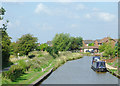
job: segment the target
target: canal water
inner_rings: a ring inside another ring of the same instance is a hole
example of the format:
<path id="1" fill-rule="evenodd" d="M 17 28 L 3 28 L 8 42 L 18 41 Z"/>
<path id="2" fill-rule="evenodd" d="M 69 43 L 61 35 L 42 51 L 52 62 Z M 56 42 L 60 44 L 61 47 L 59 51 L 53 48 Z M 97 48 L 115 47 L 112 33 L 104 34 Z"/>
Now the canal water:
<path id="1" fill-rule="evenodd" d="M 76 60 L 70 61 L 66 63 L 60 67 L 49 76 L 46 80 L 41 83 L 43 84 L 118 84 L 118 78 L 117 78 L 108 72 L 104 73 L 97 73 L 91 69 L 91 65 L 92 57 L 88 56 L 84 56 L 84 57 L 78 60 Z"/>

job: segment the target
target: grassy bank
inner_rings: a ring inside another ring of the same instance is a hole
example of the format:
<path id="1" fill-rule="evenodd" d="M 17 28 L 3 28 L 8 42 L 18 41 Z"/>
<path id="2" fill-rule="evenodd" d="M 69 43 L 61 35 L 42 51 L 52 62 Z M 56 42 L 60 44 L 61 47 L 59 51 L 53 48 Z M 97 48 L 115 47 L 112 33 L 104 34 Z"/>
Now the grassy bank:
<path id="1" fill-rule="evenodd" d="M 23 62 L 23 63 L 26 62 L 30 64 L 30 66 L 28 70 L 24 72 L 24 73 L 14 80 L 13 81 L 8 78 L 4 77 L 1 78 L 3 79 L 2 82 L 4 84 L 30 84 L 35 81 L 39 78 L 44 74 L 47 72 L 52 68 L 54 68 L 54 70 L 55 70 L 60 66 L 64 64 L 66 62 L 72 60 L 78 59 L 82 57 L 82 54 L 78 53 L 66 52 L 60 52 L 59 55 L 59 57 L 58 55 L 55 59 L 50 55 L 48 55 L 50 54 L 46 52 L 34 51 L 35 52 L 31 52 L 29 56 L 34 56 L 31 58 L 27 58 L 29 57 L 19 59 L 11 58 L 11 60 L 14 64 L 15 63 L 19 64 Z"/>
<path id="2" fill-rule="evenodd" d="M 120 74 L 118 70 L 119 63 L 118 65 L 119 61 L 117 60 L 120 60 L 120 58 L 115 57 L 110 59 L 107 57 L 101 57 L 101 61 L 102 60 L 106 61 L 107 64 L 114 68 L 115 68 L 117 69 L 113 69 L 107 68 L 108 71 L 113 75 L 120 78 Z"/>

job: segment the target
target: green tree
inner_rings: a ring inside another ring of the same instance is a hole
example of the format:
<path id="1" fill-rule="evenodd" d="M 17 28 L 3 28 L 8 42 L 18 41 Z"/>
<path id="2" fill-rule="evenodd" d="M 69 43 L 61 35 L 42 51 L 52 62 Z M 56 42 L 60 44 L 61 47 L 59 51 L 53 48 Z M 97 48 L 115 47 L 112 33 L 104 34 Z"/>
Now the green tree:
<path id="1" fill-rule="evenodd" d="M 9 61 L 10 51 L 10 46 L 11 40 L 10 42 L 11 37 L 9 37 L 6 31 L 2 30 L 2 59 L 3 67 L 6 63 L 7 65 Z"/>
<path id="2" fill-rule="evenodd" d="M 49 46 L 47 46 L 46 51 L 49 52 L 50 55 L 53 55 L 53 48 Z"/>
<path id="3" fill-rule="evenodd" d="M 90 44 L 87 45 L 89 46 L 94 46 L 94 43 L 90 43 Z"/>
<path id="4" fill-rule="evenodd" d="M 55 55 L 59 56 L 58 49 L 54 47 L 48 46 L 46 48 L 47 53 L 48 51 L 50 55 L 54 57 L 52 58 L 56 58 L 57 57 Z"/>
<path id="5" fill-rule="evenodd" d="M 44 43 L 45 44 L 42 44 L 39 46 L 38 47 L 39 50 L 45 51 L 46 47 L 47 49 L 48 44 Z"/>
<path id="6" fill-rule="evenodd" d="M 80 48 L 82 45 L 82 40 L 84 40 L 80 37 L 70 37 L 70 34 L 64 33 L 66 34 L 63 33 L 59 33 L 61 34 L 56 34 L 55 37 L 54 37 L 52 42 L 54 47 L 56 47 L 54 48 L 60 51 L 64 51 L 73 50 L 81 49 Z"/>
<path id="7" fill-rule="evenodd" d="M 115 55 L 115 47 L 110 46 L 112 45 L 110 41 L 106 46 L 104 52 L 104 53 L 107 57 L 110 56 L 110 58 L 114 57 Z"/>
<path id="8" fill-rule="evenodd" d="M 83 45 L 82 40 L 84 40 L 80 37 L 70 37 L 71 41 L 70 51 L 71 50 L 79 50 L 82 45 Z"/>
<path id="9" fill-rule="evenodd" d="M 56 34 L 52 41 L 54 47 L 60 51 L 64 51 L 69 50 L 69 47 L 71 43 L 70 42 L 70 35 L 66 33 L 67 34 L 62 33 L 60 34 Z"/>
<path id="10" fill-rule="evenodd" d="M 17 43 L 16 42 L 12 42 L 10 45 L 10 54 L 12 55 L 16 55 L 17 57 L 17 51 L 18 53 L 17 47 Z"/>
<path id="11" fill-rule="evenodd" d="M 9 62 L 10 52 L 10 46 L 9 48 L 11 41 L 10 39 L 12 38 L 10 37 L 9 36 L 6 30 L 7 30 L 7 25 L 9 21 L 7 20 L 2 26 L 1 28 L 0 26 L 0 41 L 1 39 L 0 43 L 2 50 L 2 51 L 0 51 L 1 52 L 2 52 L 2 66 L 3 68 L 7 66 L 8 66 Z M 3 17 L 1 15 L 4 15 L 6 11 L 2 6 L 0 9 L 0 22 L 1 21 L 3 21 Z M 0 50 L 1 50 L 1 49 L 0 48 Z"/>
<path id="12" fill-rule="evenodd" d="M 99 47 L 99 52 L 103 52 L 105 49 L 105 48 L 107 45 L 108 44 L 104 43 L 100 46 Z"/>
<path id="13" fill-rule="evenodd" d="M 37 45 L 36 44 L 38 43 L 36 43 L 38 39 L 36 37 L 32 37 L 34 36 L 30 34 L 25 34 L 27 35 L 24 35 L 20 38 L 18 39 L 17 44 L 18 42 L 17 47 L 17 53 L 19 53 L 21 55 L 28 55 L 28 53 L 34 50 L 34 48 L 35 50 Z"/>
<path id="14" fill-rule="evenodd" d="M 111 42 L 110 39 L 108 43 L 105 43 L 99 47 L 99 51 L 102 52 L 103 52 L 103 56 L 110 57 L 111 58 L 115 56 L 117 52 L 116 48 L 117 50 L 117 47 L 115 46 L 113 47 Z"/>

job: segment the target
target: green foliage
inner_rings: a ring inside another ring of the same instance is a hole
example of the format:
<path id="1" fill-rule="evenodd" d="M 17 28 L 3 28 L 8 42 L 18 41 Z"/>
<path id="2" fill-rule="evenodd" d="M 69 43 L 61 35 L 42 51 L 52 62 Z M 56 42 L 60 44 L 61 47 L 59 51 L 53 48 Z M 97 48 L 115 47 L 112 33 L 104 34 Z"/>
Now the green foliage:
<path id="1" fill-rule="evenodd" d="M 16 55 L 17 57 L 17 43 L 13 42 L 10 44 L 10 55 Z"/>
<path id="2" fill-rule="evenodd" d="M 2 73 L 2 76 L 7 79 L 10 79 L 11 81 L 15 81 L 15 79 L 22 75 L 24 72 L 22 68 L 23 67 L 21 67 L 17 65 L 12 65 L 14 66 L 10 66 L 12 67 L 8 70 L 10 71 L 6 71 Z"/>
<path id="3" fill-rule="evenodd" d="M 38 57 L 43 57 L 43 55 L 39 54 Z"/>
<path id="4" fill-rule="evenodd" d="M 60 51 L 66 51 L 79 49 L 82 45 L 82 38 L 80 37 L 75 37 L 77 38 L 73 37 L 70 37 L 70 34 L 64 33 L 66 34 L 62 33 L 59 33 L 61 34 L 56 34 L 52 41 L 53 45 L 54 48 Z"/>
<path id="5" fill-rule="evenodd" d="M 10 37 L 9 36 L 6 31 L 7 27 L 7 25 L 9 21 L 7 20 L 5 24 L 2 25 L 2 27 L 0 27 L 0 44 L 2 47 L 2 51 L 1 50 L 0 48 L 0 52 L 2 52 L 2 67 L 4 68 L 5 67 L 9 64 L 10 48 L 10 46 L 9 48 L 11 41 L 10 39 L 12 38 Z M 2 6 L 0 9 L 0 15 L 4 15 L 6 11 L 5 10 Z M 1 22 L 3 19 L 3 17 L 0 17 Z"/>
<path id="6" fill-rule="evenodd" d="M 54 47 L 58 49 L 60 51 L 64 51 L 69 50 L 69 45 L 71 44 L 70 41 L 70 35 L 66 33 L 67 34 L 62 33 L 60 34 L 56 34 L 52 41 Z"/>
<path id="7" fill-rule="evenodd" d="M 22 68 L 25 73 L 26 70 L 27 72 L 30 67 L 32 65 L 27 63 L 29 62 L 25 62 L 25 60 L 20 60 L 18 63 L 18 65 Z"/>
<path id="8" fill-rule="evenodd" d="M 115 55 L 114 56 L 115 52 L 115 48 L 112 48 L 111 43 L 108 43 L 106 47 L 105 48 L 104 52 L 107 56 L 114 57 Z"/>
<path id="9" fill-rule="evenodd" d="M 0 15 L 4 15 L 4 14 L 6 11 L 2 6 L 0 9 Z"/>
<path id="10" fill-rule="evenodd" d="M 6 11 L 2 6 L 0 9 L 0 15 L 4 15 Z M 2 18 L 4 17 L 0 16 L 0 20 L 4 19 Z"/>
<path id="11" fill-rule="evenodd" d="M 32 37 L 34 36 L 30 34 L 25 34 L 27 35 L 24 35 L 20 38 L 18 39 L 17 44 L 17 51 L 15 51 L 21 55 L 28 55 L 29 52 L 34 50 L 35 49 L 37 45 L 36 46 L 37 38 L 36 37 Z"/>
<path id="12" fill-rule="evenodd" d="M 84 40 L 80 37 L 75 37 L 77 38 L 73 37 L 70 37 L 71 43 L 70 44 L 72 45 L 69 46 L 70 50 L 76 50 L 80 49 L 80 48 L 82 45 L 82 40 Z"/>
<path id="13" fill-rule="evenodd" d="M 46 49 L 47 52 L 49 52 L 50 55 L 53 56 L 54 58 L 56 58 L 56 55 L 58 55 L 59 56 L 58 49 L 54 47 L 50 47 L 49 45 Z M 57 54 L 55 55 L 55 54 Z"/>
<path id="14" fill-rule="evenodd" d="M 6 71 L 2 73 L 3 77 L 3 78 L 7 79 L 11 79 L 9 80 L 14 81 L 23 74 L 27 71 L 28 71 L 29 67 L 30 69 L 31 63 L 30 65 L 27 61 L 27 64 L 24 60 L 20 60 L 18 63 L 18 65 L 12 65 L 9 70 L 10 71 Z"/>
<path id="15" fill-rule="evenodd" d="M 60 55 L 58 53 L 58 49 L 54 47 L 53 48 L 53 52 L 58 55 Z"/>
<path id="16" fill-rule="evenodd" d="M 89 46 L 94 46 L 94 43 L 90 43 L 90 44 L 87 45 Z"/>
<path id="17" fill-rule="evenodd" d="M 12 80 L 8 79 L 2 77 L 2 84 L 7 84 L 12 82 L 10 81 Z"/>
<path id="18" fill-rule="evenodd" d="M 48 51 L 50 55 L 53 55 L 53 48 L 49 46 L 46 48 L 47 53 Z"/>
<path id="19" fill-rule="evenodd" d="M 105 52 L 103 54 L 104 57 L 109 57 L 110 56 L 112 58 L 115 56 L 117 51 L 116 50 L 116 46 L 114 47 L 112 47 L 111 41 L 107 43 L 105 43 L 99 47 L 99 51 L 101 52 Z"/>
<path id="20" fill-rule="evenodd" d="M 9 58 L 10 54 L 9 51 L 10 53 L 10 47 L 9 47 L 11 42 L 10 39 L 12 39 L 8 36 L 7 32 L 2 30 L 2 61 L 3 65 L 7 65 L 5 64 L 9 62 Z"/>
<path id="21" fill-rule="evenodd" d="M 45 49 L 46 49 L 48 45 L 45 43 L 43 44 L 42 44 L 39 46 L 37 46 L 37 50 L 45 51 Z"/>
<path id="22" fill-rule="evenodd" d="M 103 52 L 105 49 L 105 48 L 107 45 L 108 44 L 104 43 L 100 46 L 99 47 L 99 52 Z"/>

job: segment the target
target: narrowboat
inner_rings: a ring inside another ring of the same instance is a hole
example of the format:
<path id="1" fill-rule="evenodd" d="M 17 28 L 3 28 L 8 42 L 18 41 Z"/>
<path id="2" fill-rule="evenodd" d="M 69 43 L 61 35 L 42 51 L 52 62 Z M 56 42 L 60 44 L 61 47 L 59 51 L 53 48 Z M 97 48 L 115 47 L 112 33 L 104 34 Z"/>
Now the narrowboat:
<path id="1" fill-rule="evenodd" d="M 93 56 L 92 63 L 93 65 L 93 62 L 99 61 L 100 59 L 100 57 L 99 56 L 95 56 L 94 58 Z"/>
<path id="2" fill-rule="evenodd" d="M 107 72 L 105 61 L 100 61 L 100 57 L 93 57 L 92 66 L 91 67 L 94 71 L 99 72 Z"/>

